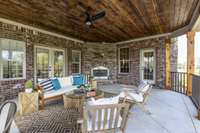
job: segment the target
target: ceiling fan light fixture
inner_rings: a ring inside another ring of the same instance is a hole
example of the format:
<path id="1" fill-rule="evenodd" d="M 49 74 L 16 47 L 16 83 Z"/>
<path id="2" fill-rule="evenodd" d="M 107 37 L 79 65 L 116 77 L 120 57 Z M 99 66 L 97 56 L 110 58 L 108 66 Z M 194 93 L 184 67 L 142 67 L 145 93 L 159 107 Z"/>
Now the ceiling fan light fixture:
<path id="1" fill-rule="evenodd" d="M 93 24 L 89 21 L 86 21 L 86 25 L 90 26 L 91 25 Z"/>

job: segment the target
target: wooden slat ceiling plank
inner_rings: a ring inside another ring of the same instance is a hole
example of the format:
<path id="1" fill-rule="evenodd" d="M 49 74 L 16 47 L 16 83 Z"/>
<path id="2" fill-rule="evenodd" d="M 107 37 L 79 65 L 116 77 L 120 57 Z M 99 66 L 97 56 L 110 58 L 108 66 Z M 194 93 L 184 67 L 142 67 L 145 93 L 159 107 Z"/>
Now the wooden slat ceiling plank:
<path id="1" fill-rule="evenodd" d="M 137 1 L 139 0 L 128 0 L 129 4 L 127 5 L 129 5 L 131 10 L 132 10 L 133 15 L 136 15 L 138 19 L 140 19 L 144 25 L 145 31 L 152 33 L 154 33 L 155 29 L 154 31 L 154 27 L 153 25 L 150 21 L 150 19 L 145 9 L 146 9 L 145 4 L 143 0 Z"/>
<path id="2" fill-rule="evenodd" d="M 134 11 L 130 8 L 133 8 L 129 5 L 133 4 L 129 2 L 131 1 L 123 0 L 124 1 L 120 0 L 118 5 L 119 5 L 122 10 L 123 8 L 125 13 L 126 11 L 126 14 L 122 15 L 126 17 L 126 18 L 130 18 L 128 19 L 127 19 L 130 23 L 130 26 L 128 27 L 132 27 L 131 25 L 133 25 L 132 22 L 134 21 L 135 24 L 139 26 L 137 27 L 143 32 L 141 32 L 143 35 L 147 32 L 144 30 L 148 30 L 149 29 L 145 29 L 145 26 L 143 22 L 142 23 L 140 17 L 136 16 L 139 14 L 136 14 L 135 9 Z M 135 32 L 135 29 L 133 29 L 129 28 L 132 32 L 134 30 Z M 127 17 L 124 15 L 128 15 L 128 17 Z"/>
<path id="3" fill-rule="evenodd" d="M 188 15 L 186 21 L 185 19 L 185 24 L 189 24 L 190 21 L 192 17 L 194 11 L 195 11 L 197 4 L 199 1 L 200 0 L 191 0 L 190 3 L 190 5 L 188 5 Z"/>
<path id="4" fill-rule="evenodd" d="M 175 6 L 176 0 L 170 0 L 170 9 L 169 7 L 170 11 L 170 17 L 169 15 L 170 19 L 170 31 L 173 31 L 174 29 L 174 22 L 175 18 L 174 20 L 175 16 Z"/>
<path id="5" fill-rule="evenodd" d="M 170 32 L 170 0 L 157 0 L 157 6 L 158 4 L 157 12 L 158 16 L 160 19 L 161 26 L 163 30 L 163 32 L 167 33 Z"/>
<path id="6" fill-rule="evenodd" d="M 154 13 L 153 13 L 155 16 L 156 23 L 158 27 L 159 31 L 159 33 L 163 33 L 163 29 L 160 18 L 159 19 L 158 12 L 158 4 L 156 0 L 152 0 L 153 9 Z"/>
<path id="7" fill-rule="evenodd" d="M 173 23 L 174 21 L 173 27 L 174 25 L 174 29 L 175 31 L 178 27 L 178 23 L 180 14 L 181 2 L 183 0 L 176 0 L 175 7 L 175 14 L 176 18 L 175 16 Z"/>
<path id="8" fill-rule="evenodd" d="M 139 24 L 138 26 L 134 20 L 137 18 L 132 17 L 134 18 L 131 18 L 129 13 L 127 12 L 126 8 L 121 7 L 122 5 L 118 2 L 120 1 L 114 0 L 113 1 L 111 0 L 110 3 L 112 5 L 116 7 L 119 11 L 122 16 L 123 18 L 124 16 L 124 20 L 126 20 L 130 22 L 135 28 L 138 32 L 139 33 L 143 33 L 142 26 L 141 28 Z"/>
<path id="9" fill-rule="evenodd" d="M 103 3 L 98 5 L 97 6 L 97 7 L 101 7 L 102 9 L 106 9 L 106 11 L 107 15 L 106 15 L 105 19 L 108 23 L 107 24 L 108 26 L 113 28 L 114 30 L 115 28 L 115 33 L 118 33 L 123 34 L 123 35 L 126 39 L 127 37 L 129 38 L 133 37 L 129 34 L 131 33 L 127 31 L 130 30 L 129 25 L 127 25 L 127 22 L 124 22 L 123 24 L 123 20 L 116 10 L 116 9 L 112 7 L 109 3 Z M 118 20 L 119 21 L 114 21 L 114 20 Z"/>
<path id="10" fill-rule="evenodd" d="M 180 11 L 179 20 L 178 24 L 176 24 L 180 26 L 178 27 L 182 27 L 183 26 L 183 22 L 187 13 L 187 10 L 189 3 L 190 0 L 189 1 L 187 0 L 183 0 L 185 1 L 182 0 L 182 4 L 181 6 L 182 6 Z"/>
<path id="11" fill-rule="evenodd" d="M 157 6 L 154 0 L 147 0 L 149 1 L 145 1 L 146 9 L 148 14 L 149 14 L 151 22 L 152 22 L 156 30 L 155 33 L 157 34 L 162 33 L 162 29 L 160 25 L 161 25 L 159 21 L 160 21 L 157 15 L 156 10 Z"/>
<path id="12" fill-rule="evenodd" d="M 177 7 L 177 13 L 178 15 L 176 21 L 177 19 L 176 24 L 178 27 L 177 28 L 182 25 L 180 25 L 182 20 L 182 19 L 184 15 L 184 13 L 182 9 L 185 9 L 183 7 L 184 3 L 182 3 L 186 0 L 179 0 L 179 3 Z"/>

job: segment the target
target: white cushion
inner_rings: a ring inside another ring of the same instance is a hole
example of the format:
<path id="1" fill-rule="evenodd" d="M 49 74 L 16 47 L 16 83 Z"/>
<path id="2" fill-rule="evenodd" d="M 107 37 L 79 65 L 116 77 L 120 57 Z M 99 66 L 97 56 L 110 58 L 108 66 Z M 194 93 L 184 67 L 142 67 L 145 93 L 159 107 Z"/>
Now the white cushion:
<path id="1" fill-rule="evenodd" d="M 63 88 L 56 90 L 54 90 L 44 93 L 44 98 L 55 97 L 53 96 L 58 96 L 71 91 L 75 89 L 77 89 L 77 87 L 75 86 L 70 85 L 68 86 L 67 86 Z"/>
<path id="2" fill-rule="evenodd" d="M 127 97 L 126 98 L 127 99 L 131 101 L 142 102 L 143 102 L 144 98 L 143 99 L 143 94 L 141 93 L 137 94 L 139 93 L 129 92 Z M 119 97 L 125 98 L 125 94 L 125 92 L 121 92 L 119 95 Z"/>
<path id="3" fill-rule="evenodd" d="M 104 98 L 103 98 L 96 100 L 94 98 L 90 98 L 92 99 L 86 103 L 91 106 L 92 105 L 100 105 L 113 104 L 118 104 L 119 102 L 119 96 L 114 96 L 116 97 Z"/>
<path id="4" fill-rule="evenodd" d="M 64 88 L 71 85 L 72 87 L 73 83 L 73 77 L 71 76 L 66 77 L 58 78 L 58 80 L 61 86 L 61 88 Z"/>

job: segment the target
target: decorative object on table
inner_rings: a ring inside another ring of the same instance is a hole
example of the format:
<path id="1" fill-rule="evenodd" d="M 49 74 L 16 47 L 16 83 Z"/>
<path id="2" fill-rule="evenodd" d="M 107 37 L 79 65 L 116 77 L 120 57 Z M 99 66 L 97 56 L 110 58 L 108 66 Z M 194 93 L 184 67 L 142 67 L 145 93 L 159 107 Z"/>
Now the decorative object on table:
<path id="1" fill-rule="evenodd" d="M 29 80 L 25 82 L 25 92 L 28 93 L 32 93 L 33 91 L 33 85 L 32 80 Z"/>
<path id="2" fill-rule="evenodd" d="M 15 102 L 11 101 L 5 101 L 2 105 L 0 109 L 0 118 L 1 122 L 0 127 L 0 133 L 9 133 L 11 125 L 13 121 L 17 110 L 17 106 Z"/>
<path id="3" fill-rule="evenodd" d="M 96 80 L 92 80 L 91 85 L 92 90 L 93 89 L 97 89 L 97 81 Z"/>
<path id="4" fill-rule="evenodd" d="M 94 90 L 90 90 L 92 91 L 88 91 L 86 94 L 87 97 L 92 97 L 96 96 L 96 91 Z"/>
<path id="5" fill-rule="evenodd" d="M 20 115 L 23 115 L 31 113 L 38 111 L 39 107 L 39 93 L 37 92 L 29 93 L 25 93 L 21 92 L 20 94 L 19 92 L 19 111 Z"/>
<path id="6" fill-rule="evenodd" d="M 94 76 L 91 76 L 90 74 L 88 81 L 89 83 L 93 82 L 91 81 L 94 80 Z"/>

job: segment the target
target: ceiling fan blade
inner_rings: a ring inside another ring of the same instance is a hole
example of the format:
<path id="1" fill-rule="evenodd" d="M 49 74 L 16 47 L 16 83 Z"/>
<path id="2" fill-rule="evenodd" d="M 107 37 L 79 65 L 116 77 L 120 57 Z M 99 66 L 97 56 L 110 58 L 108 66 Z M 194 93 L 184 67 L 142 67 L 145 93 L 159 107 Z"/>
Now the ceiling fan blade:
<path id="1" fill-rule="evenodd" d="M 89 12 L 87 11 L 85 11 L 85 15 L 88 17 L 90 17 L 91 16 Z"/>
<path id="2" fill-rule="evenodd" d="M 94 21 L 98 19 L 102 18 L 107 14 L 105 13 L 107 12 L 103 11 L 99 13 L 98 13 L 94 16 L 92 16 L 92 21 Z"/>

